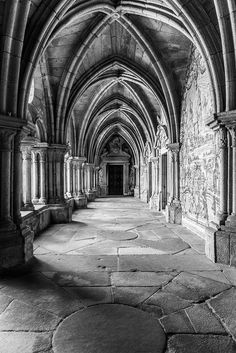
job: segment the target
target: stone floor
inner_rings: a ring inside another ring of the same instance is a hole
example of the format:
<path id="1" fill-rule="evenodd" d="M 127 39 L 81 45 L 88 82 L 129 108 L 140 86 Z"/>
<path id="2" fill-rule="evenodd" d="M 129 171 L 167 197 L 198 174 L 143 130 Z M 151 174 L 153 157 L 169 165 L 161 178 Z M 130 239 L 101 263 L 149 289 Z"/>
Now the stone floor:
<path id="1" fill-rule="evenodd" d="M 0 280 L 0 353 L 6 353 L 156 353 L 227 353 L 236 352 L 236 270 L 226 266 L 214 264 L 204 256 L 204 242 L 187 229 L 177 225 L 166 224 L 162 214 L 149 211 L 145 204 L 132 198 L 122 198 L 98 199 L 89 205 L 88 209 L 75 211 L 72 224 L 51 226 L 34 241 L 36 262 L 30 273 L 15 277 L 5 277 Z"/>

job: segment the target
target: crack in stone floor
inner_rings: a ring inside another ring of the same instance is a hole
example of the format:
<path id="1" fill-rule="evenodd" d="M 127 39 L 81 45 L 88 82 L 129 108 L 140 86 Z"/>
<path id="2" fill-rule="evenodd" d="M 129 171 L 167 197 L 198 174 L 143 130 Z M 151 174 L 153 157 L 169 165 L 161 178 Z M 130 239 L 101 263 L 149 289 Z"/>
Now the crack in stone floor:
<path id="1" fill-rule="evenodd" d="M 149 211 L 146 205 L 136 199 L 128 198 L 99 199 L 89 204 L 88 209 L 74 211 L 73 223 L 52 225 L 35 239 L 34 245 L 36 261 L 30 273 L 12 277 L 5 277 L 0 280 L 0 353 L 75 353 L 190 353 L 227 353 L 236 352 L 236 269 L 213 263 L 204 256 L 204 241 L 182 226 L 166 224 L 163 214 Z"/>

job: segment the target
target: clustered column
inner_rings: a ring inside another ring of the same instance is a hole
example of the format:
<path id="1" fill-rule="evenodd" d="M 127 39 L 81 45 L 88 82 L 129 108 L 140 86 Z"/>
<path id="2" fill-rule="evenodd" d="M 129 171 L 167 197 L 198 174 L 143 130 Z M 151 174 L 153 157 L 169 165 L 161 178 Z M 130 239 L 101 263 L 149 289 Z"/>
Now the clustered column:
<path id="1" fill-rule="evenodd" d="M 22 195 L 23 201 L 22 210 L 24 210 L 29 211 L 34 209 L 34 207 L 32 201 L 32 196 L 31 189 L 32 191 L 31 182 L 31 176 L 32 156 L 32 147 L 34 143 L 34 140 L 29 139 L 31 140 L 23 140 L 21 144 L 22 160 L 22 172 L 23 176 L 22 181 Z"/>

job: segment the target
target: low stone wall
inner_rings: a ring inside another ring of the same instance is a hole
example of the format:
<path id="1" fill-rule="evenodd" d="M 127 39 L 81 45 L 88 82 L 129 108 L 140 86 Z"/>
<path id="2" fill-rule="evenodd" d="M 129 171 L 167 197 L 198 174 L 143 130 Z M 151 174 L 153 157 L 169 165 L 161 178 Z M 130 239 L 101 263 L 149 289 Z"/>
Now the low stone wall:
<path id="1" fill-rule="evenodd" d="M 68 199 L 64 205 L 48 205 L 40 207 L 41 206 L 36 206 L 36 209 L 33 211 L 25 211 L 21 212 L 22 216 L 22 225 L 24 228 L 29 227 L 32 232 L 33 230 L 34 236 L 38 234 L 45 229 L 51 224 L 60 223 L 67 223 L 71 222 L 72 218 L 72 212 L 75 208 L 74 199 Z"/>

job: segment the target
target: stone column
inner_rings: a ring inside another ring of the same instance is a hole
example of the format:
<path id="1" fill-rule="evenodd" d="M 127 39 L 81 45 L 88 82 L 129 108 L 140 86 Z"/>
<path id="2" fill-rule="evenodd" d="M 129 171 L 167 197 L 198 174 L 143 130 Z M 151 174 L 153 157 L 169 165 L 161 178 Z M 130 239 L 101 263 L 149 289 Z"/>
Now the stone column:
<path id="1" fill-rule="evenodd" d="M 64 197 L 67 198 L 67 158 L 65 158 L 64 163 Z"/>
<path id="2" fill-rule="evenodd" d="M 76 188 L 77 184 L 77 162 L 75 156 L 72 161 L 72 193 L 73 197 L 76 197 L 77 195 L 77 186 Z"/>
<path id="3" fill-rule="evenodd" d="M 135 171 L 135 182 L 134 195 L 136 198 L 140 198 L 140 180 L 139 173 L 140 175 L 139 170 L 139 165 L 134 165 Z"/>
<path id="4" fill-rule="evenodd" d="M 129 193 L 129 182 L 128 184 L 129 180 L 129 163 L 124 163 L 123 168 L 124 168 L 123 175 L 124 179 L 123 186 L 123 195 L 128 195 Z"/>
<path id="5" fill-rule="evenodd" d="M 7 231 L 16 229 L 15 225 L 13 221 L 13 216 L 11 208 L 11 200 L 12 190 L 11 186 L 13 186 L 12 173 L 11 169 L 12 167 L 12 157 L 13 141 L 16 131 L 8 129 L 0 129 L 0 168 L 1 172 L 0 195 L 0 233 L 4 232 L 4 228 Z"/>
<path id="6" fill-rule="evenodd" d="M 48 147 L 49 165 L 49 174 L 48 172 L 49 185 L 50 191 L 49 189 L 50 210 L 51 218 L 53 223 L 66 223 L 71 221 L 72 213 L 72 206 L 70 200 L 66 201 L 64 197 L 64 157 L 67 150 L 67 146 L 63 145 L 53 144 Z"/>
<path id="7" fill-rule="evenodd" d="M 75 202 L 75 207 L 78 208 L 86 208 L 87 206 L 87 198 L 85 194 L 84 193 L 84 176 L 83 163 L 84 163 L 86 159 L 83 157 L 76 157 L 77 163 L 77 191 L 78 189 L 77 195 L 74 200 Z"/>
<path id="8" fill-rule="evenodd" d="M 219 131 L 220 135 L 220 188 L 220 209 L 219 220 L 220 224 L 225 222 L 226 219 L 228 215 L 227 211 L 228 207 L 227 192 L 228 194 L 228 184 L 227 186 L 228 180 L 228 148 L 227 133 L 227 129 L 223 126 L 221 126 Z"/>
<path id="9" fill-rule="evenodd" d="M 32 200 L 33 204 L 38 204 L 39 200 L 39 184 L 38 186 L 39 178 L 39 164 L 38 155 L 38 151 L 33 149 L 32 152 L 32 178 L 33 182 L 32 187 Z"/>
<path id="10" fill-rule="evenodd" d="M 66 166 L 67 180 L 67 197 L 70 198 L 72 197 L 72 162 L 73 158 L 71 157 L 69 157 L 66 162 Z"/>
<path id="11" fill-rule="evenodd" d="M 151 157 L 152 167 L 152 174 L 153 172 L 152 181 L 152 196 L 150 200 L 150 208 L 155 210 L 159 211 L 160 207 L 160 195 L 159 176 L 159 157 L 153 157 L 152 159 Z"/>
<path id="12" fill-rule="evenodd" d="M 26 263 L 33 256 L 32 245 L 33 232 L 28 227 L 23 225 L 20 213 L 20 210 L 22 198 L 22 161 L 20 147 L 20 143 L 25 134 L 22 128 L 24 124 L 20 119 L 0 115 L 0 176 L 1 180 L 0 187 L 0 269 L 1 271 L 5 269 Z"/>
<path id="13" fill-rule="evenodd" d="M 39 204 L 43 204 L 43 205 L 47 203 L 47 199 L 46 195 L 47 185 L 46 170 L 47 152 L 45 149 L 41 149 L 39 153 L 40 159 L 40 195 Z"/>
<path id="14" fill-rule="evenodd" d="M 94 201 L 95 197 L 94 193 L 92 189 L 92 183 L 93 181 L 92 172 L 94 165 L 95 164 L 87 163 L 86 166 L 87 187 L 86 194 L 89 202 L 90 201 Z"/>
<path id="15" fill-rule="evenodd" d="M 229 129 L 232 139 L 232 211 L 231 215 L 227 218 L 227 225 L 231 227 L 236 227 L 236 123 L 234 126 L 230 126 Z"/>
<path id="16" fill-rule="evenodd" d="M 31 175 L 32 153 L 32 146 L 34 143 L 34 139 L 26 138 L 21 142 L 21 149 L 23 162 L 22 165 L 22 170 L 23 176 L 22 185 L 23 193 L 22 191 L 23 204 L 21 209 L 27 211 L 35 210 L 32 202 L 32 195 L 31 191 L 32 191 L 31 179 Z"/>
<path id="17" fill-rule="evenodd" d="M 171 152 L 171 172 L 172 170 L 171 179 L 173 187 L 173 192 L 166 208 L 166 218 L 167 222 L 171 223 L 180 224 L 182 223 L 182 210 L 180 200 L 180 175 L 179 170 L 180 166 L 179 159 L 179 151 L 180 147 L 178 142 L 173 144 L 168 144 L 168 148 Z"/>

